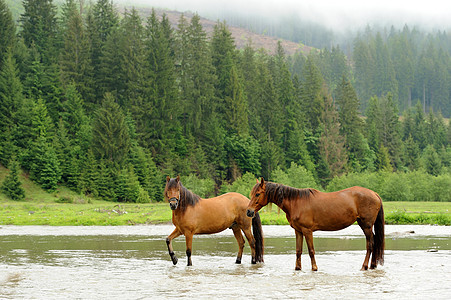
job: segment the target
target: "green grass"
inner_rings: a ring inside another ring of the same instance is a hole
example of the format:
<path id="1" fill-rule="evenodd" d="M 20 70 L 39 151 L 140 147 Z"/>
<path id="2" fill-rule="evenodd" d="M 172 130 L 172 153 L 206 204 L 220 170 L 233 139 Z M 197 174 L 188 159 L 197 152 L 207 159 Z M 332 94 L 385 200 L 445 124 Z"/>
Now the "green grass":
<path id="1" fill-rule="evenodd" d="M 119 203 L 78 198 L 76 203 L 59 203 L 47 200 L 30 202 L 0 201 L 0 225 L 51 225 L 55 226 L 70 225 L 125 225 L 170 223 L 172 214 L 167 203 L 153 203 L 145 204 Z M 384 207 L 386 224 L 426 224 L 451 225 L 451 214 L 450 209 L 451 203 L 439 202 L 385 202 Z M 288 225 L 284 212 L 274 206 L 270 209 L 264 207 L 260 212 L 262 223 L 266 225 Z"/>
<path id="2" fill-rule="evenodd" d="M 22 174 L 21 179 L 23 186 L 26 191 L 26 199 L 22 201 L 12 201 L 0 192 L 0 225 L 51 225 L 55 226 L 72 225 L 123 225 L 171 223 L 172 213 L 167 203 L 150 203 L 146 204 L 126 203 L 120 203 L 97 200 L 83 195 L 78 194 L 63 186 L 59 187 L 57 191 L 49 194 Z M 426 224 L 451 225 L 451 202 L 384 202 L 385 219 L 387 224 Z M 284 212 L 279 210 L 276 205 L 264 207 L 260 212 L 261 220 L 264 225 L 288 225 Z M 0 184 L 7 173 L 5 168 L 0 165 Z"/>
<path id="3" fill-rule="evenodd" d="M 167 223 L 171 222 L 171 211 L 166 203 L 145 204 L 117 203 L 104 201 L 94 201 L 91 203 L 81 203 L 77 204 L 69 203 L 22 202 L 0 202 L 0 225 L 50 225 L 54 226 L 73 225 L 126 225 Z"/>

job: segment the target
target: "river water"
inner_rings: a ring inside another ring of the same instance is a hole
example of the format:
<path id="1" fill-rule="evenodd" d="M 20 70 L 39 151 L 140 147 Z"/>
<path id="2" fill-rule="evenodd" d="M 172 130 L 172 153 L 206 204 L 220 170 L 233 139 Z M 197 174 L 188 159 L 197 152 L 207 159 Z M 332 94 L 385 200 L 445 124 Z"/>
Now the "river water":
<path id="1" fill-rule="evenodd" d="M 365 239 L 359 227 L 354 225 L 338 232 L 314 232 L 314 239 L 318 272 L 312 272 L 308 254 L 303 254 L 303 271 L 295 271 L 295 242 L 294 231 L 288 226 L 264 226 L 265 242 L 265 264 L 250 265 L 250 251 L 247 243 L 241 265 L 234 264 L 238 247 L 231 230 L 215 235 L 195 236 L 193 244 L 192 268 L 186 266 L 184 236 L 174 240 L 174 249 L 180 262 L 175 266 L 171 263 L 164 238 L 174 230 L 172 225 L 150 226 L 86 227 L 0 226 L 0 299 L 7 299 L 190 299 L 314 299 L 451 299 L 451 227 L 410 225 L 386 226 L 386 241 L 385 264 L 374 270 L 360 271 L 365 253 Z"/>

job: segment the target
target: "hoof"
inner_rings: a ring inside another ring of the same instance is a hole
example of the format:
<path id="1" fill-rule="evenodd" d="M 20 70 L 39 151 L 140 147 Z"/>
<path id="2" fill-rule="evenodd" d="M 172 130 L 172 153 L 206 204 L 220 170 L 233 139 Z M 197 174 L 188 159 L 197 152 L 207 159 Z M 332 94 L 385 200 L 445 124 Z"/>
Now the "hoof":
<path id="1" fill-rule="evenodd" d="M 236 263 L 235 261 L 236 264 L 241 264 L 241 259 L 236 259 Z"/>
<path id="2" fill-rule="evenodd" d="M 319 269 L 316 267 L 312 267 L 312 271 L 317 271 Z"/>
<path id="3" fill-rule="evenodd" d="M 301 269 L 301 267 L 295 267 L 296 272 L 297 271 L 300 271 Z"/>
<path id="4" fill-rule="evenodd" d="M 173 256 L 172 259 L 173 265 L 176 265 L 178 261 L 178 258 L 175 256 Z"/>

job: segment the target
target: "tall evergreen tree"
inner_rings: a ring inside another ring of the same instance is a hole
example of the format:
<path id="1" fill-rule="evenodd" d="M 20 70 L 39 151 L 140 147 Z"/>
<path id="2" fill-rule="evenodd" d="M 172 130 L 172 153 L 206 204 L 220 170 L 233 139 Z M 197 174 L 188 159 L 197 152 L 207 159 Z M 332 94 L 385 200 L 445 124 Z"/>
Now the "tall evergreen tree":
<path id="1" fill-rule="evenodd" d="M 342 175 L 346 171 L 345 168 L 348 159 L 345 147 L 345 138 L 340 133 L 340 126 L 338 112 L 334 104 L 331 96 L 326 96 L 324 99 L 325 109 L 322 115 L 322 120 L 323 128 L 319 142 L 319 147 L 320 153 L 324 161 L 328 166 L 330 178 L 322 178 L 323 180 L 332 179 L 333 177 Z"/>
<path id="2" fill-rule="evenodd" d="M 35 47 L 41 57 L 42 61 L 45 65 L 49 65 L 57 61 L 58 57 L 58 41 L 57 12 L 57 7 L 54 5 L 52 0 L 23 0 L 24 13 L 22 13 L 19 20 L 22 28 L 20 34 L 24 41 L 27 47 Z"/>
<path id="3" fill-rule="evenodd" d="M 105 159 L 108 163 L 112 163 L 114 165 L 122 166 L 129 151 L 130 147 L 130 140 L 129 131 L 125 121 L 125 117 L 119 105 L 115 101 L 114 97 L 111 94 L 107 93 L 101 107 L 96 112 L 93 127 L 93 150 L 98 159 Z"/>
<path id="4" fill-rule="evenodd" d="M 323 80 L 318 68 L 316 65 L 312 56 L 309 56 L 304 67 L 303 75 L 304 81 L 301 83 L 302 87 L 302 100 L 301 98 L 303 109 L 304 107 L 306 122 L 306 126 L 312 133 L 317 132 L 321 123 L 321 115 L 324 110 L 324 105 L 323 98 L 321 94 L 323 85 Z"/>
<path id="5" fill-rule="evenodd" d="M 12 56 L 11 47 L 5 54 L 3 63 L 2 61 L 3 68 L 0 69 L 0 163 L 6 165 L 14 152 L 14 148 L 12 144 L 13 134 L 17 127 L 18 118 L 17 114 L 22 105 L 23 99 L 22 88 L 17 67 L 15 60 Z"/>
<path id="6" fill-rule="evenodd" d="M 364 138 L 363 133 L 363 122 L 359 115 L 359 101 L 356 92 L 350 82 L 344 75 L 335 93 L 336 97 L 336 103 L 338 107 L 340 127 L 340 134 L 345 137 L 345 146 L 349 154 L 349 162 L 351 166 L 355 171 L 359 171 L 367 169 L 371 169 L 372 163 L 372 157 L 367 142 Z"/>
<path id="7" fill-rule="evenodd" d="M 101 103 L 103 98 L 104 88 L 98 88 L 103 86 L 103 76 L 101 63 L 105 44 L 109 36 L 116 30 L 119 25 L 119 16 L 111 0 L 98 0 L 95 5 L 92 6 L 88 12 L 86 19 L 87 26 L 86 30 L 90 46 L 89 47 L 91 56 L 90 58 L 93 70 L 93 75 L 96 89 L 95 90 L 95 99 L 86 99 L 92 107 Z M 109 67 L 116 67 L 116 64 L 115 64 Z"/>
<path id="8" fill-rule="evenodd" d="M 178 143 L 183 144 L 183 139 L 177 139 L 176 132 L 180 131 L 181 125 L 179 121 L 181 113 L 179 94 L 176 78 L 175 61 L 173 50 L 173 31 L 169 24 L 166 15 L 159 22 L 155 11 L 153 10 L 147 21 L 144 36 L 145 60 L 147 66 L 146 81 L 150 83 L 147 92 L 149 96 L 142 99 L 142 103 L 139 103 L 138 98 L 134 100 L 132 111 L 137 123 L 137 129 L 141 143 L 148 148 L 152 148 L 157 157 L 157 163 L 161 163 L 168 160 L 175 155 L 175 151 Z"/>
<path id="9" fill-rule="evenodd" d="M 0 0 L 0 59 L 0 70 L 2 70 L 2 67 L 8 53 L 10 51 L 14 48 L 15 44 L 16 36 L 16 29 L 15 24 L 13 20 L 11 12 L 8 7 L 4 0 Z"/>
<path id="10" fill-rule="evenodd" d="M 369 101 L 371 97 L 375 95 L 374 76 L 374 71 L 376 67 L 375 56 L 373 52 L 370 48 L 369 44 L 364 41 L 362 36 L 358 35 L 354 42 L 353 60 L 355 64 L 354 69 L 354 75 L 356 83 L 356 90 L 359 97 L 361 101 L 361 106 L 362 110 L 366 110 Z"/>
<path id="11" fill-rule="evenodd" d="M 10 172 L 5 178 L 0 188 L 3 193 L 4 193 L 13 200 L 23 200 L 25 197 L 25 191 L 23 188 L 19 178 L 20 168 L 18 163 L 15 159 L 11 159 L 8 165 Z"/>
<path id="12" fill-rule="evenodd" d="M 81 12 L 78 8 L 74 0 L 66 0 L 65 7 L 65 20 L 63 35 L 63 47 L 61 51 L 59 62 L 61 70 L 61 77 L 64 84 L 67 85 L 73 83 L 75 84 L 79 93 L 83 95 L 84 98 L 90 99 L 94 97 L 94 84 L 92 76 L 93 69 L 91 64 L 90 49 L 89 41 L 85 29 Z"/>
<path id="13" fill-rule="evenodd" d="M 395 73 L 391 59 L 388 50 L 387 46 L 384 42 L 379 32 L 378 32 L 375 38 L 375 61 L 376 65 L 375 74 L 375 89 L 376 95 L 381 96 L 386 94 L 390 92 L 395 99 L 397 99 L 398 91 L 398 85 L 396 80 Z"/>

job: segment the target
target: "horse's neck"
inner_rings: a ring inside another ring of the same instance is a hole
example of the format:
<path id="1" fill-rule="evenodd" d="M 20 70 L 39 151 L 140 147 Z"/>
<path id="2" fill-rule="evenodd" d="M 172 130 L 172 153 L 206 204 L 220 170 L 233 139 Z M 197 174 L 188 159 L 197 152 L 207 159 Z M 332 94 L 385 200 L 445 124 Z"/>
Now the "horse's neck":
<path id="1" fill-rule="evenodd" d="M 286 213 L 287 213 L 288 207 L 288 201 L 284 199 L 280 200 L 276 202 L 272 201 L 270 202 L 274 204 L 277 206 L 283 211 Z"/>

